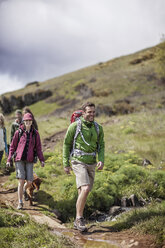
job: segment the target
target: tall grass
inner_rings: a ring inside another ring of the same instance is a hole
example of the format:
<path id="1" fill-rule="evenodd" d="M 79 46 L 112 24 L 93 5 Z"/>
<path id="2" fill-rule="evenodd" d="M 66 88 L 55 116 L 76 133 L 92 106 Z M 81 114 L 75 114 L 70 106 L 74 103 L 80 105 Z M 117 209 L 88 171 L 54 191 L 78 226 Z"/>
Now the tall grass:
<path id="1" fill-rule="evenodd" d="M 153 165 L 157 168 L 164 166 L 165 156 L 165 110 L 160 110 L 156 111 L 152 110 L 153 111 L 147 111 L 135 113 L 123 116 L 111 117 L 112 118 L 103 117 L 98 118 L 98 121 L 102 123 L 104 128 L 105 134 L 105 139 L 106 145 L 105 147 L 107 152 L 118 152 L 123 151 L 127 152 L 131 150 L 135 151 L 142 159 L 146 159 L 150 160 Z"/>

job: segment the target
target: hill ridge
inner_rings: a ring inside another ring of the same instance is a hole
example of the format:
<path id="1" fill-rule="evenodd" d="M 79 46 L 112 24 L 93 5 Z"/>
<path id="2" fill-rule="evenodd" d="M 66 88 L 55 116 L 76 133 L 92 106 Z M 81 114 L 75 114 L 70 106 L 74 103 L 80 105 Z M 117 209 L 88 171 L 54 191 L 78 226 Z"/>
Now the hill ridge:
<path id="1" fill-rule="evenodd" d="M 163 94 L 165 91 L 164 85 L 161 84 L 155 71 L 156 59 L 156 50 L 157 46 L 153 47 L 147 48 L 129 55 L 126 55 L 80 69 L 42 82 L 33 82 L 28 84 L 22 89 L 4 94 L 0 96 L 0 104 L 2 112 L 6 114 L 10 113 L 17 108 L 23 108 L 25 105 L 30 106 L 42 102 L 48 110 L 48 114 L 60 114 L 64 115 L 68 112 L 68 108 L 71 111 L 76 108 L 80 107 L 83 102 L 88 100 L 94 102 L 99 106 L 97 110 L 97 116 L 102 113 L 107 115 L 126 114 L 136 111 L 140 111 L 145 108 L 150 108 L 164 107 L 165 101 Z"/>

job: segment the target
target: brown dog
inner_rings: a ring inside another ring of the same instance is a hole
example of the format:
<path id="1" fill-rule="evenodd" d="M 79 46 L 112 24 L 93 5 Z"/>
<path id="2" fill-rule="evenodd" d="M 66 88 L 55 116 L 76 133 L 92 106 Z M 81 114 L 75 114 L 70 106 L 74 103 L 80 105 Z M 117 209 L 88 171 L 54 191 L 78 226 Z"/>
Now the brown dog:
<path id="1" fill-rule="evenodd" d="M 33 201 L 33 192 L 36 188 L 37 192 L 40 188 L 40 185 L 42 181 L 35 173 L 33 176 L 33 178 L 34 178 L 32 183 L 31 186 L 26 189 L 26 190 L 30 203 L 29 203 L 31 207 L 33 204 L 32 199 Z"/>

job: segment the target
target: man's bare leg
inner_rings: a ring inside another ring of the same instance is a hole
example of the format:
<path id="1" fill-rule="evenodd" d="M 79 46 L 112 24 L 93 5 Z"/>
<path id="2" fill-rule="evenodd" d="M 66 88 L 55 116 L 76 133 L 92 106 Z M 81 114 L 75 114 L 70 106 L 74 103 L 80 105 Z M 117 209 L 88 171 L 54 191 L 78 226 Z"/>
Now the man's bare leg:
<path id="1" fill-rule="evenodd" d="M 88 185 L 84 185 L 83 187 L 82 185 L 80 189 L 78 189 L 78 197 L 76 205 L 76 218 L 84 217 L 83 216 L 83 214 L 86 201 L 88 195 L 90 190 L 90 186 Z"/>

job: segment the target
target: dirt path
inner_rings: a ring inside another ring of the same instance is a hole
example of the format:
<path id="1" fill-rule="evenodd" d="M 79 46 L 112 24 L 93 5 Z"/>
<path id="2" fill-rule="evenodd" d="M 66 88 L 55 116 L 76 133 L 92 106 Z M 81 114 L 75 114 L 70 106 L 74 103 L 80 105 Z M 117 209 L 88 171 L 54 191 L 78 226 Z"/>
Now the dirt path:
<path id="1" fill-rule="evenodd" d="M 57 132 L 54 134 L 46 138 L 42 141 L 43 151 L 46 151 L 47 149 L 53 151 L 56 144 L 58 142 L 61 140 L 63 140 L 66 133 L 67 129 L 64 129 L 64 130 Z"/>
<path id="2" fill-rule="evenodd" d="M 57 235 L 63 235 L 67 237 L 74 243 L 76 247 L 91 248 L 122 248 L 157 248 L 152 237 L 148 235 L 143 236 L 132 233 L 129 230 L 120 232 L 113 232 L 109 226 L 104 226 L 104 223 L 98 227 L 97 225 L 93 224 L 89 227 L 88 232 L 83 234 L 73 229 L 68 228 L 57 219 L 52 217 L 51 218 L 43 214 L 40 207 L 39 202 L 33 206 L 29 206 L 29 202 L 24 202 L 24 209 L 31 217 L 35 221 L 41 224 L 46 223 L 51 227 L 53 233 Z M 8 178 L 8 176 L 0 176 L 0 206 L 2 207 L 6 205 L 14 206 L 12 207 L 17 208 L 17 188 L 4 189 L 4 184 Z"/>

